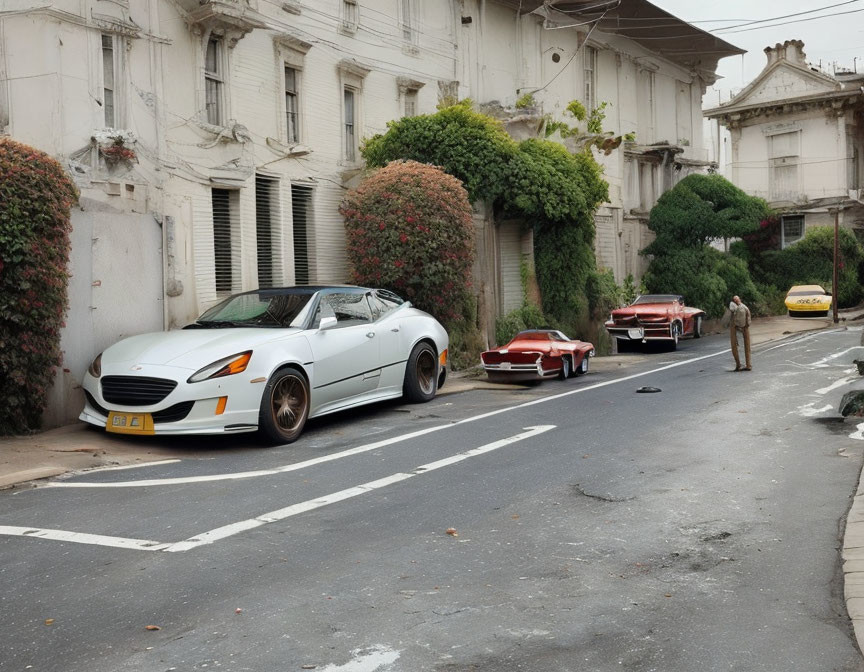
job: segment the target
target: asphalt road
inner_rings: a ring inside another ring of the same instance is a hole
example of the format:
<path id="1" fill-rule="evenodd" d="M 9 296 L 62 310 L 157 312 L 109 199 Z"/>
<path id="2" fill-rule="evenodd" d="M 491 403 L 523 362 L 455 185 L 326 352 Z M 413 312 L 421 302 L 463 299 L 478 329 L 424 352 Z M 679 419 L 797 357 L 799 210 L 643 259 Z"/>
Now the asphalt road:
<path id="1" fill-rule="evenodd" d="M 724 338 L 683 342 L 677 353 L 657 353 L 632 367 L 519 390 L 479 391 L 440 397 L 425 406 L 386 404 L 313 422 L 296 445 L 267 449 L 243 437 L 192 440 L 201 458 L 139 468 L 90 472 L 31 490 L 0 491 L 0 669 L 106 672 L 182 670 L 378 672 L 453 671 L 781 671 L 864 670 L 843 605 L 838 547 L 846 513 L 862 468 L 862 441 L 850 438 L 856 425 L 830 420 L 861 343 L 861 330 L 819 333 L 756 349 L 754 372 L 733 374 Z M 659 394 L 636 393 L 644 385 L 659 387 Z"/>

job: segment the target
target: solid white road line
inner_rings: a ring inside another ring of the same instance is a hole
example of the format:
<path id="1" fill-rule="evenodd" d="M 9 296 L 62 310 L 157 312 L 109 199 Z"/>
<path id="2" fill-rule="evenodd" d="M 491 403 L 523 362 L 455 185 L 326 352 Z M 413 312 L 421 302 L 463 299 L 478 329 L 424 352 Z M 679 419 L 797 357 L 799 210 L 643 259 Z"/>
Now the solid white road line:
<path id="1" fill-rule="evenodd" d="M 318 498 L 296 504 L 206 532 L 177 543 L 163 543 L 154 541 L 27 527 L 0 526 L 0 535 L 29 537 L 146 551 L 184 552 L 268 524 L 280 521 L 296 515 L 355 497 L 462 461 L 538 435 L 553 429 L 555 425 L 527 427 L 525 432 L 433 462 L 420 466 L 407 473 L 398 473 Z"/>
<path id="2" fill-rule="evenodd" d="M 408 473 L 399 473 L 319 498 L 300 503 L 261 515 L 254 518 L 218 528 L 163 549 L 169 552 L 181 552 L 231 536 L 243 531 L 278 521 L 318 508 L 354 497 L 427 473 L 535 436 L 553 429 L 555 425 L 544 425 L 532 427 L 525 427 L 528 431 L 418 467 Z"/>
<path id="3" fill-rule="evenodd" d="M 829 362 L 853 351 L 864 348 L 864 346 L 855 346 L 825 357 L 810 365 L 815 368 L 823 368 L 827 367 Z M 848 364 L 848 362 L 844 362 L 843 364 Z"/>
<path id="4" fill-rule="evenodd" d="M 10 526 L 0 526 L 0 535 L 11 536 L 33 537 L 43 539 L 113 547 L 128 549 L 154 551 L 166 549 L 170 544 L 154 541 L 74 532 L 61 530 Z"/>
<path id="5" fill-rule="evenodd" d="M 198 476 L 101 483 L 85 482 L 49 482 L 39 487 L 62 488 L 117 488 L 146 487 L 243 479 L 277 474 L 300 470 L 319 464 L 366 452 L 428 434 L 516 410 L 631 380 L 728 353 L 730 349 L 725 349 L 718 352 L 670 364 L 648 371 L 589 385 L 572 390 L 474 416 L 443 425 L 439 425 L 328 455 L 301 462 L 263 470 Z"/>

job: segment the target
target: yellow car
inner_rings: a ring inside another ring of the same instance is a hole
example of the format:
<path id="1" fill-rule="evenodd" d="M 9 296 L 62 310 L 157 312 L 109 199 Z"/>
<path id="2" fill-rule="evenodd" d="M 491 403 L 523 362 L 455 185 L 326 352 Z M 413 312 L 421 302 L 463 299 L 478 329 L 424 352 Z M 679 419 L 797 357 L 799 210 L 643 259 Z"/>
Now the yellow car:
<path id="1" fill-rule="evenodd" d="M 791 287 L 786 296 L 785 303 L 790 317 L 826 316 L 832 307 L 832 295 L 819 285 L 800 285 Z"/>

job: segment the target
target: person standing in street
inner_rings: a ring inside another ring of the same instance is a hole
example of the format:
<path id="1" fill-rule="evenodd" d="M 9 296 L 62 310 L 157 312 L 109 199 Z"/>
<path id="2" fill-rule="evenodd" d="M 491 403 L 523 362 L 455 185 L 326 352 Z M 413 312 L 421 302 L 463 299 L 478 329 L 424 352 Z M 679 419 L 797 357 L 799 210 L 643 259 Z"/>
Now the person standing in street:
<path id="1" fill-rule="evenodd" d="M 750 334 L 751 314 L 749 309 L 736 294 L 733 298 L 729 306 L 729 310 L 731 314 L 730 329 L 731 348 L 733 357 L 735 361 L 735 371 L 752 371 L 751 358 L 751 345 Z M 745 367 L 741 366 L 738 348 L 738 335 L 740 332 L 743 336 L 745 355 Z"/>

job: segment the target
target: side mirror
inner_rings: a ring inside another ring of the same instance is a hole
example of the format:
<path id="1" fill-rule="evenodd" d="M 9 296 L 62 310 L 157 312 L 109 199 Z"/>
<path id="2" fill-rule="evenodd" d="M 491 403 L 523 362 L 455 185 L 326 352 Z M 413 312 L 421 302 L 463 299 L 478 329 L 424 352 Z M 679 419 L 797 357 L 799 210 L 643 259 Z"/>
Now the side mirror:
<path id="1" fill-rule="evenodd" d="M 321 318 L 319 325 L 319 331 L 329 330 L 337 326 L 337 318 L 333 316 L 327 316 Z"/>

